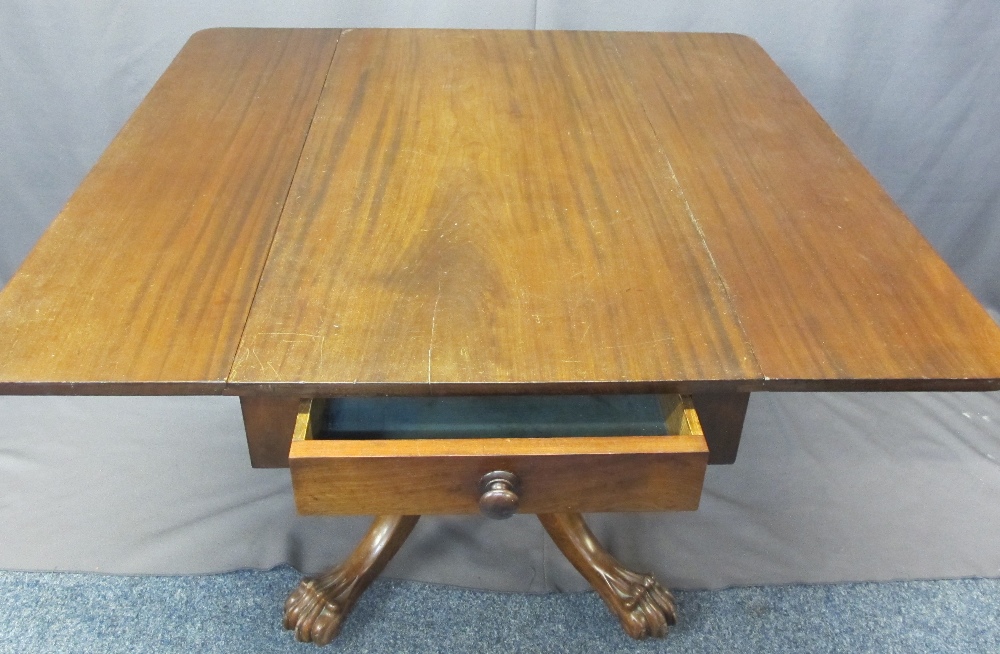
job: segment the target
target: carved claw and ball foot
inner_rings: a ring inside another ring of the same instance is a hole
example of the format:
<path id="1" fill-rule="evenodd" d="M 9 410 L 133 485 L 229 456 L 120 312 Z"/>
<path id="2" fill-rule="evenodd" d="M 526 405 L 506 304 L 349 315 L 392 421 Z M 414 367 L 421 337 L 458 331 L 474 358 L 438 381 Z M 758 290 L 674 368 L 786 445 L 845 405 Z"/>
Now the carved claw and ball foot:
<path id="1" fill-rule="evenodd" d="M 305 578 L 289 596 L 285 602 L 284 629 L 294 630 L 297 640 L 322 645 L 328 644 L 337 636 L 343 622 L 363 592 L 385 567 L 409 535 L 420 516 L 378 516 L 355 549 L 343 563 L 315 577 Z"/>
<path id="2" fill-rule="evenodd" d="M 561 513 L 557 514 L 539 514 L 538 518 L 559 549 L 595 590 L 609 608 L 619 619 L 625 632 L 632 638 L 663 637 L 676 621 L 676 609 L 674 599 L 670 592 L 656 582 L 652 576 L 636 573 L 626 568 L 606 551 L 596 539 L 579 513 Z"/>

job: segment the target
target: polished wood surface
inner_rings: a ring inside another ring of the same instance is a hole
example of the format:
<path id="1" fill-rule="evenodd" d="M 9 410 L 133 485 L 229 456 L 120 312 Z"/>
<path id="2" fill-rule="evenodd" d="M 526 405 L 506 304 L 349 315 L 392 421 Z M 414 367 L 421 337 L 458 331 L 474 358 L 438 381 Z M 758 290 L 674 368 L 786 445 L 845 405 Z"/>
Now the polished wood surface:
<path id="1" fill-rule="evenodd" d="M 367 533 L 344 562 L 315 577 L 306 577 L 285 601 L 283 627 L 294 631 L 297 640 L 322 645 L 330 643 L 339 633 L 344 621 L 364 591 L 381 572 L 406 540 L 419 519 L 418 515 L 383 515 L 375 518 Z"/>
<path id="2" fill-rule="evenodd" d="M 288 467 L 288 459 L 289 449 L 299 412 L 300 401 L 296 398 L 278 397 L 241 397 L 241 410 L 251 463 L 253 468 L 275 468 Z"/>
<path id="3" fill-rule="evenodd" d="M 398 31 L 364 30 L 345 34 L 337 55 L 230 379 L 233 392 L 315 393 L 578 392 L 583 388 L 627 390 L 881 389 L 994 388 L 1000 386 L 1000 331 L 877 184 L 757 45 L 733 35 Z"/>
<path id="4" fill-rule="evenodd" d="M 607 34 L 633 78 L 666 159 L 670 161 L 692 221 L 698 225 L 748 337 L 768 390 L 851 389 L 998 388 L 1000 375 L 1000 329 L 884 191 L 761 48 L 747 36 L 711 34 Z"/>
<path id="5" fill-rule="evenodd" d="M 605 550 L 578 513 L 538 514 L 539 520 L 559 549 L 595 590 L 619 621 L 627 634 L 636 639 L 666 636 L 668 628 L 676 623 L 676 608 L 673 596 L 650 575 L 637 573 L 625 567 Z"/>
<path id="6" fill-rule="evenodd" d="M 569 382 L 597 385 L 756 379 L 759 373 L 706 250 L 624 70 L 602 34 L 462 31 L 360 30 L 343 34 L 230 378 L 231 384 L 289 384 L 302 393 L 408 392 L 422 393 L 427 385 L 462 387 L 462 393 L 507 389 L 558 390 Z"/>
<path id="7" fill-rule="evenodd" d="M 709 393 L 692 396 L 693 405 L 700 420 L 709 450 L 709 465 L 735 463 L 751 393 Z"/>
<path id="8" fill-rule="evenodd" d="M 338 37 L 338 30 L 226 30 L 203 31 L 193 36 L 114 140 L 0 296 L 0 393 L 157 394 L 222 392 Z"/>
<path id="9" fill-rule="evenodd" d="M 375 518 L 369 530 L 346 560 L 316 577 L 305 577 L 285 601 L 283 627 L 294 632 L 298 641 L 327 645 L 338 636 L 345 620 L 362 594 L 398 551 L 420 519 L 415 515 L 380 515 Z M 627 634 L 634 638 L 663 637 L 676 621 L 676 606 L 672 594 L 648 574 L 636 573 L 620 563 L 600 544 L 579 513 L 550 513 L 537 516 L 554 543 L 595 590 L 619 621 Z"/>
<path id="10" fill-rule="evenodd" d="M 755 390 L 1000 389 L 1000 329 L 758 45 L 735 35 L 386 30 L 222 30 L 194 36 L 106 152 L 0 297 L 0 393 L 228 394 L 300 397 L 362 394 L 662 392 L 743 393 Z"/>
<path id="11" fill-rule="evenodd" d="M 297 508 L 301 514 L 467 514 L 480 512 L 480 481 L 488 472 L 507 471 L 519 478 L 519 513 L 570 512 L 695 510 L 698 506 L 709 452 L 693 409 L 687 399 L 676 414 L 681 421 L 676 436 L 635 436 L 524 438 L 491 438 L 368 440 L 312 440 L 312 421 L 318 401 L 305 401 L 301 406 L 289 458 Z"/>
<path id="12" fill-rule="evenodd" d="M 289 458 L 298 509 L 304 513 L 384 513 L 345 564 L 301 585 L 288 599 L 284 622 L 302 641 L 329 643 L 358 596 L 403 543 L 421 513 L 476 513 L 485 473 L 510 472 L 512 494 L 487 503 L 492 513 L 532 512 L 634 637 L 663 634 L 674 618 L 673 599 L 650 577 L 627 570 L 599 545 L 577 512 L 697 509 L 707 461 L 733 460 L 750 390 L 1000 389 L 1000 328 L 763 51 L 749 39 L 733 35 L 491 31 L 222 29 L 194 35 L 78 189 L 0 297 L 0 393 L 240 394 L 253 465 L 282 465 L 297 398 L 387 394 L 568 393 L 696 393 L 712 443 L 711 456 L 694 406 L 664 399 L 672 436 L 362 441 L 309 440 L 320 401 L 307 400 L 297 413 Z"/>

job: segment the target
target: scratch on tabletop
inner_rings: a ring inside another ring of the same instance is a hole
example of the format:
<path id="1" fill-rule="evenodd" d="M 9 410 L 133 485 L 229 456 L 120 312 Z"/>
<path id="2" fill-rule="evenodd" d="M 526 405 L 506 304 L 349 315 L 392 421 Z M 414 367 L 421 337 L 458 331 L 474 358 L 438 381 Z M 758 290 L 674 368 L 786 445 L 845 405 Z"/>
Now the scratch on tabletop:
<path id="1" fill-rule="evenodd" d="M 661 338 L 642 342 L 616 344 L 604 347 L 604 349 L 621 349 L 655 344 L 663 342 L 674 341 L 673 337 L 665 337 Z"/>
<path id="2" fill-rule="evenodd" d="M 266 336 L 286 336 L 294 338 L 283 339 L 279 342 L 286 343 L 298 343 L 307 342 L 302 339 L 308 339 L 314 343 L 318 342 L 319 348 L 319 369 L 323 368 L 324 357 L 325 335 L 294 332 L 260 332 L 257 337 Z M 269 364 L 268 365 L 274 370 L 273 366 Z"/>
<path id="3" fill-rule="evenodd" d="M 442 280 L 439 280 L 438 289 L 432 313 L 431 331 L 427 357 L 427 382 L 431 384 L 432 378 L 432 355 L 434 343 L 436 324 L 436 317 L 442 289 Z"/>
<path id="4" fill-rule="evenodd" d="M 263 362 L 257 354 L 255 350 L 251 349 L 250 351 L 251 355 L 255 358 L 262 372 L 265 370 L 265 366 Z"/>

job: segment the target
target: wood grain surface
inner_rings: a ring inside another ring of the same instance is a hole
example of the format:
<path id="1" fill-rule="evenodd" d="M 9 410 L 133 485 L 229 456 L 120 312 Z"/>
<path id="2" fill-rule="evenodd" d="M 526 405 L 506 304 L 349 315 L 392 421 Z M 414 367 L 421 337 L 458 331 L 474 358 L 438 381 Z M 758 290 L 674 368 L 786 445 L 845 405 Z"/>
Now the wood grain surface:
<path id="1" fill-rule="evenodd" d="M 399 513 L 432 514 L 466 514 L 479 512 L 480 478 L 493 470 L 510 471 L 520 479 L 520 513 L 567 511 L 587 512 L 697 510 L 707 465 L 708 449 L 702 433 L 666 436 L 612 436 L 604 437 L 372 440 L 313 440 L 293 439 L 289 459 L 297 509 L 302 514 L 376 514 Z"/>
<path id="2" fill-rule="evenodd" d="M 337 41 L 338 30 L 208 30 L 194 35 L 105 152 L 0 296 L 0 393 L 221 393 Z"/>
<path id="3" fill-rule="evenodd" d="M 225 30 L 195 35 L 108 149 L 0 297 L 0 393 L 220 393 L 298 397 L 359 394 L 629 392 L 744 393 L 755 390 L 967 390 L 1000 388 L 1000 330 L 931 247 L 759 46 L 736 35 L 383 30 Z"/>
<path id="4" fill-rule="evenodd" d="M 232 389 L 265 384 L 280 393 L 428 392 L 427 385 L 456 392 L 546 392 L 588 383 L 592 388 L 653 383 L 683 387 L 708 380 L 747 381 L 761 377 L 702 239 L 615 52 L 603 34 L 409 30 L 359 30 L 343 34 L 230 378 Z"/>
<path id="5" fill-rule="evenodd" d="M 522 482 L 519 513 L 570 511 L 593 512 L 697 510 L 707 464 L 707 449 L 703 452 L 667 452 L 660 448 L 670 437 L 604 437 L 594 453 L 574 451 L 572 442 L 564 444 L 558 454 L 544 452 L 536 441 L 556 439 L 523 439 L 521 454 L 460 451 L 455 448 L 460 441 L 451 441 L 446 452 L 436 453 L 424 448 L 410 448 L 390 456 L 384 450 L 384 443 L 376 444 L 361 453 L 346 453 L 330 441 L 311 441 L 307 447 L 292 443 L 290 464 L 297 511 L 304 515 L 355 515 L 406 512 L 421 514 L 479 514 L 479 479 L 492 470 L 511 470 Z M 631 439 L 642 439 L 644 447 L 629 447 Z M 673 437 L 688 442 L 692 437 Z"/>
<path id="6" fill-rule="evenodd" d="M 510 472 L 519 479 L 520 512 L 696 510 L 708 461 L 708 448 L 690 397 L 662 396 L 667 427 L 676 430 L 665 436 L 635 436 L 516 438 L 426 438 L 374 440 L 336 439 L 314 440 L 316 422 L 323 413 L 324 400 L 302 400 L 288 458 L 298 511 L 304 514 L 479 513 L 480 479 L 487 473 L 499 470 Z"/>
<path id="7" fill-rule="evenodd" d="M 735 463 L 738 451 L 749 401 L 751 393 L 709 393 L 692 396 L 693 405 L 697 412 L 710 451 L 709 464 L 714 465 Z"/>
<path id="8" fill-rule="evenodd" d="M 856 159 L 754 42 L 735 35 L 398 31 L 365 30 L 348 33 L 341 44 L 230 379 L 230 391 L 312 394 L 629 391 L 673 391 L 977 389 L 1000 388 L 1000 330 Z"/>
<path id="9" fill-rule="evenodd" d="M 868 172 L 754 40 L 735 34 L 609 34 L 636 84 L 662 148 L 681 187 L 693 221 L 703 233 L 769 389 L 1000 388 L 1000 329 Z"/>
<path id="10" fill-rule="evenodd" d="M 241 410 L 250 458 L 251 466 L 255 468 L 275 468 L 288 467 L 288 453 L 299 413 L 300 399 L 290 397 L 276 397 L 253 396 L 241 398 Z"/>

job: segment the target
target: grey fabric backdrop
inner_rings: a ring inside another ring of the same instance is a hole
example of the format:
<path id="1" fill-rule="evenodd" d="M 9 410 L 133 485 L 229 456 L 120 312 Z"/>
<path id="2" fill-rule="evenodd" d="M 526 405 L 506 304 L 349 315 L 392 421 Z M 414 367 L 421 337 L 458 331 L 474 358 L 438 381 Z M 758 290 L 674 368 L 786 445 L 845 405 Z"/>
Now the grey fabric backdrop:
<path id="1" fill-rule="evenodd" d="M 336 0 L 151 2 L 103 0 L 3 0 L 0 4 L 0 281 L 6 281 L 105 146 L 192 31 L 211 26 L 405 26 L 732 31 L 756 37 L 994 314 L 1000 310 L 1000 9 L 996 2 L 906 2 L 680 1 L 458 0 L 351 2 Z M 752 398 L 740 459 L 734 466 L 710 468 L 701 510 L 692 514 L 594 516 L 595 530 L 621 558 L 680 587 L 716 587 L 735 584 L 963 576 L 1000 574 L 1000 396 L 993 394 L 758 394 Z M 287 472 L 250 470 L 235 398 L 0 398 L 0 568 L 182 573 L 270 566 L 287 561 L 313 571 L 345 554 L 365 529 L 367 518 L 295 518 Z M 576 589 L 583 584 L 528 515 L 499 524 L 476 518 L 434 518 L 423 521 L 388 571 L 391 576 L 512 590 Z"/>

